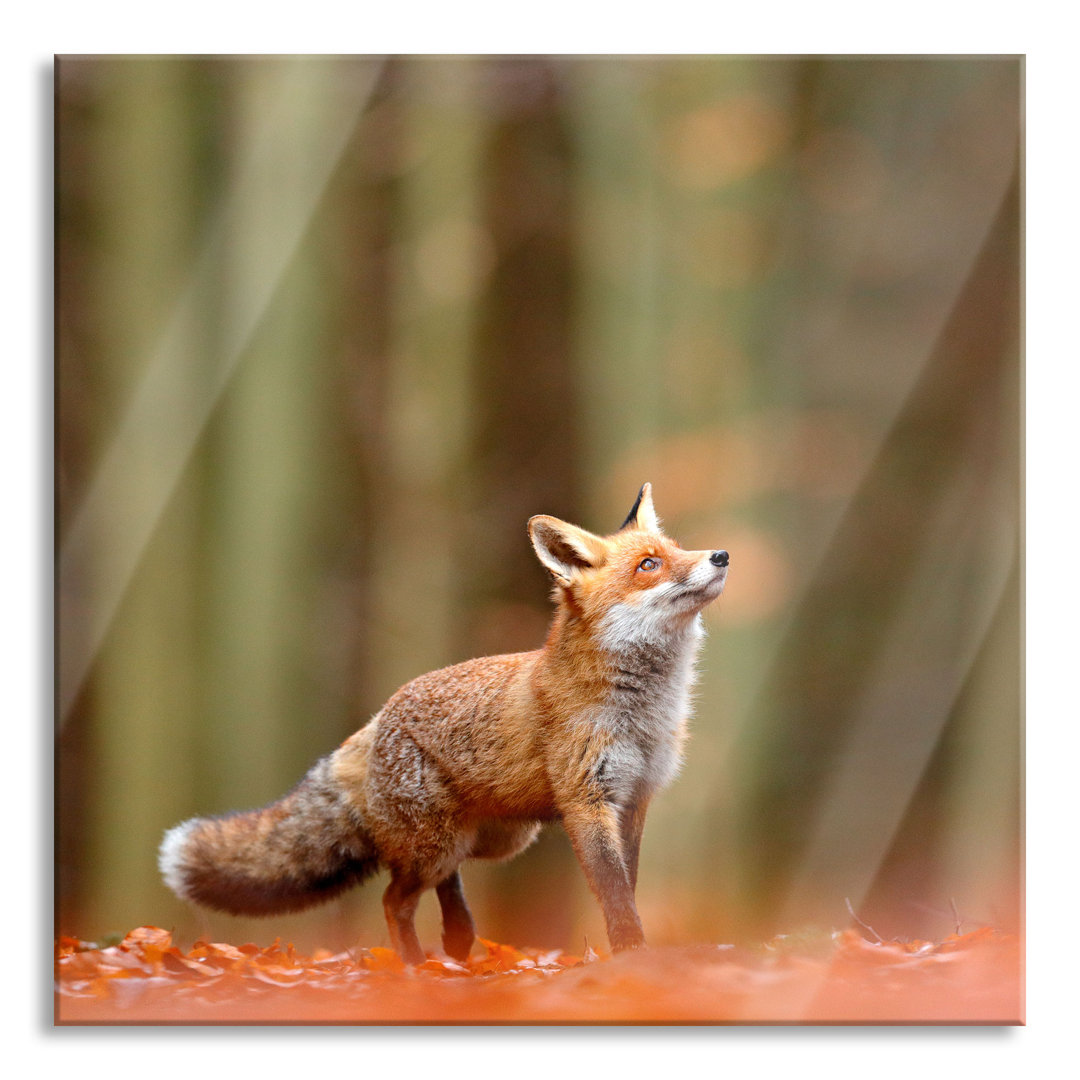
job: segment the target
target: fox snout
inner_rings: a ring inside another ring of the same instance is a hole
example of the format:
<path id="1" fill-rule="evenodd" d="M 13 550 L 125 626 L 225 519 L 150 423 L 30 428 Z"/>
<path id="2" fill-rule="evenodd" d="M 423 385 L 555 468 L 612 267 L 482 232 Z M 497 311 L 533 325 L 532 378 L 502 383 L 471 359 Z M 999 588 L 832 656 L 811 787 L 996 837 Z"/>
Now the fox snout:
<path id="1" fill-rule="evenodd" d="M 685 592 L 681 593 L 682 598 L 695 597 L 702 606 L 710 602 L 720 595 L 726 583 L 730 556 L 727 550 L 720 549 L 705 553 L 701 553 L 693 571 L 684 580 Z"/>
<path id="2" fill-rule="evenodd" d="M 697 565 L 697 572 L 691 575 L 690 580 L 698 580 L 705 579 L 705 590 L 711 600 L 721 592 L 726 582 L 730 560 L 729 551 L 722 549 L 710 551 Z"/>

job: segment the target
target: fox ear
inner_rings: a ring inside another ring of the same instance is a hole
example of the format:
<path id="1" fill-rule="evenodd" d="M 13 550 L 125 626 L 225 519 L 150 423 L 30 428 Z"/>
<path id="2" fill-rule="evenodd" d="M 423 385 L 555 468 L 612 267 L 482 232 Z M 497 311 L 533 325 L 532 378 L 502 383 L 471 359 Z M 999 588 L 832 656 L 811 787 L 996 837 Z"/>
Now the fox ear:
<path id="1" fill-rule="evenodd" d="M 574 572 L 602 565 L 606 555 L 606 546 L 601 538 L 578 527 L 546 515 L 531 517 L 528 523 L 528 531 L 537 556 L 547 569 L 563 584 L 570 584 Z"/>
<path id="2" fill-rule="evenodd" d="M 640 490 L 634 505 L 619 531 L 634 528 L 654 532 L 661 532 L 661 526 L 653 505 L 651 484 L 646 482 Z"/>

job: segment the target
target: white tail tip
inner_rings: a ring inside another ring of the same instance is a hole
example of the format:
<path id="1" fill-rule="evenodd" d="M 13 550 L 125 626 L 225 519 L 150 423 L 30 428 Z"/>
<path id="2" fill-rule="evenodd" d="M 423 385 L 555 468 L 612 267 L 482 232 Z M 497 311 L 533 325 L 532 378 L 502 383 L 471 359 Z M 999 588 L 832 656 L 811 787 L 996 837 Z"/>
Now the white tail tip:
<path id="1" fill-rule="evenodd" d="M 184 870 L 184 847 L 193 828 L 197 823 L 197 819 L 191 819 L 167 831 L 164 836 L 159 849 L 158 866 L 166 885 L 180 898 L 186 899 L 186 886 Z"/>

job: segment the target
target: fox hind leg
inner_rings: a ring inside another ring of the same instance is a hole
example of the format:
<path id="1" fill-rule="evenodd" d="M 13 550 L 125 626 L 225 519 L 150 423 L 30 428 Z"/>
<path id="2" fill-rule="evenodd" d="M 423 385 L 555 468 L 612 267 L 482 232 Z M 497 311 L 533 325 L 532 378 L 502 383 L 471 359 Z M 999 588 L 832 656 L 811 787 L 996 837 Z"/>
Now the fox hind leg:
<path id="1" fill-rule="evenodd" d="M 475 926 L 464 895 L 460 872 L 456 870 L 436 886 L 436 891 L 442 912 L 443 928 L 442 940 L 446 952 L 455 959 L 461 961 L 467 960 L 472 946 L 475 940 Z"/>
<path id="2" fill-rule="evenodd" d="M 392 946 L 406 964 L 416 966 L 424 963 L 426 958 L 415 929 L 414 918 L 419 899 L 426 886 L 419 876 L 412 872 L 393 870 L 391 881 L 383 896 L 383 903 Z"/>

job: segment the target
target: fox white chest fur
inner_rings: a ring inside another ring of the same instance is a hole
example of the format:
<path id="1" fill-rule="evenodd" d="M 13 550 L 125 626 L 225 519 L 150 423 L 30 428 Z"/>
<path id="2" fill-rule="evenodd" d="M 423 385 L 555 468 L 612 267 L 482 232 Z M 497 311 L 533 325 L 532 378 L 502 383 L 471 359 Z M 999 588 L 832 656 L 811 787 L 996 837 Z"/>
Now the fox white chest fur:
<path id="1" fill-rule="evenodd" d="M 639 636 L 616 637 L 609 626 L 602 639 L 610 651 L 613 668 L 612 689 L 608 699 L 589 721 L 612 735 L 611 753 L 613 773 L 624 779 L 618 794 L 620 800 L 639 793 L 648 797 L 674 780 L 681 764 L 691 707 L 691 694 L 695 678 L 695 663 L 704 634 L 698 614 L 690 622 L 678 624 L 666 633 L 643 638 Z M 619 630 L 626 630 L 631 620 L 620 613 L 614 621 Z"/>
<path id="2" fill-rule="evenodd" d="M 425 960 L 412 920 L 422 892 L 434 888 L 443 913 L 443 946 L 452 957 L 466 957 L 474 940 L 473 922 L 464 898 L 458 866 L 466 859 L 506 859 L 530 844 L 545 821 L 561 822 L 603 911 L 613 949 L 640 947 L 645 941 L 634 900 L 641 835 L 650 798 L 676 775 L 685 741 L 695 660 L 703 634 L 700 611 L 722 593 L 729 557 L 724 550 L 685 551 L 662 532 L 646 484 L 621 529 L 605 538 L 547 515 L 531 518 L 528 531 L 538 558 L 552 576 L 556 611 L 546 643 L 532 652 L 475 659 L 418 677 L 398 690 L 373 719 L 309 772 L 293 792 L 263 810 L 185 822 L 165 835 L 159 860 L 166 882 L 185 899 L 235 913 L 262 914 L 299 909 L 329 898 L 385 868 L 391 877 L 383 899 L 391 943 L 410 965 Z"/>

